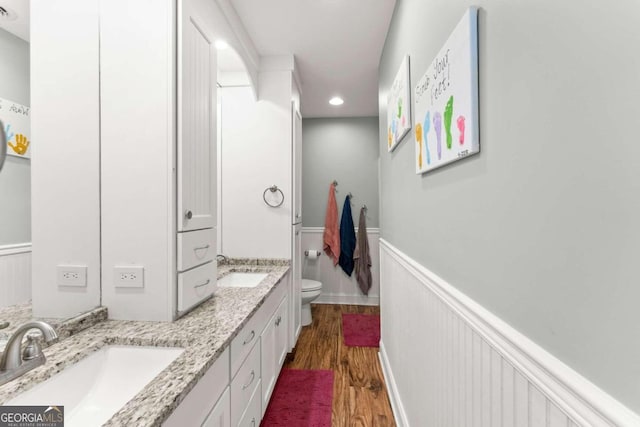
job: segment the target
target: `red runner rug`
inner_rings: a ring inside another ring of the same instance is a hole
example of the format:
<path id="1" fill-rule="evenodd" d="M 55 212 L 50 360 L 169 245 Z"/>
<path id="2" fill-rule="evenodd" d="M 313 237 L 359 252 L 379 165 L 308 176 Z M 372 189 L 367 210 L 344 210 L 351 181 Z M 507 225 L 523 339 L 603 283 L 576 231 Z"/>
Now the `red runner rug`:
<path id="1" fill-rule="evenodd" d="M 345 346 L 374 347 L 379 347 L 380 335 L 380 315 L 358 314 L 350 314 L 342 313 L 342 321 L 344 340 Z"/>
<path id="2" fill-rule="evenodd" d="M 334 373 L 330 370 L 308 370 L 282 369 L 261 424 L 264 427 L 331 427 L 333 389 Z"/>

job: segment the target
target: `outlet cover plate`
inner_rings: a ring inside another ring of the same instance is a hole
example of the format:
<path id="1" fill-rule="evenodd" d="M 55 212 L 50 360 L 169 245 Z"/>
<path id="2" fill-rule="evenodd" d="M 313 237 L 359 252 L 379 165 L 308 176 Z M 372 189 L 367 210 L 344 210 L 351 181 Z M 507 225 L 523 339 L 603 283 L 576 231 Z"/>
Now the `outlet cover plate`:
<path id="1" fill-rule="evenodd" d="M 127 265 L 129 266 L 114 266 L 114 286 L 120 288 L 144 288 L 144 266 Z"/>
<path id="2" fill-rule="evenodd" d="M 87 265 L 57 265 L 57 282 L 58 286 L 83 287 L 87 286 Z"/>

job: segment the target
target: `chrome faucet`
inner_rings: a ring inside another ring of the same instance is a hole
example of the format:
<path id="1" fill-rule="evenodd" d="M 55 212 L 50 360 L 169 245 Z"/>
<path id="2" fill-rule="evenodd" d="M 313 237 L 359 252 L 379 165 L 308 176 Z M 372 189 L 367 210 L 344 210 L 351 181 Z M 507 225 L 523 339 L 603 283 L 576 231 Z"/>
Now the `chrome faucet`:
<path id="1" fill-rule="evenodd" d="M 228 258 L 228 257 L 222 254 L 217 254 L 216 256 L 216 260 L 219 261 L 223 261 L 221 262 L 227 263 L 229 259 Z"/>
<path id="2" fill-rule="evenodd" d="M 23 325 L 16 329 L 9 339 L 3 352 L 0 359 L 0 386 L 45 363 L 46 359 L 37 338 L 30 336 L 27 337 L 29 341 L 21 355 L 21 346 L 24 335 L 30 330 L 35 328 L 41 331 L 46 342 L 50 342 L 58 338 L 58 336 L 54 328 L 46 322 L 40 321 L 32 321 Z"/>

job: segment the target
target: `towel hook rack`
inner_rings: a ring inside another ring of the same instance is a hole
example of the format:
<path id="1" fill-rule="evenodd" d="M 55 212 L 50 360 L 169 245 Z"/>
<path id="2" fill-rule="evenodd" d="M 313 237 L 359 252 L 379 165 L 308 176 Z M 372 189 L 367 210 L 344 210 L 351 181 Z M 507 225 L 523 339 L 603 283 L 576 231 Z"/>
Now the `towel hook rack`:
<path id="1" fill-rule="evenodd" d="M 263 199 L 265 203 L 269 206 L 274 208 L 279 207 L 283 204 L 285 197 L 281 189 L 279 189 L 277 185 L 273 185 L 273 186 L 266 188 L 264 192 L 263 193 Z M 266 196 L 268 191 L 272 193 L 280 192 L 281 199 L 280 202 L 276 204 L 272 204 L 268 202 Z"/>
<path id="2" fill-rule="evenodd" d="M 335 180 L 334 179 L 333 183 L 332 183 L 334 187 L 338 186 L 338 182 Z"/>

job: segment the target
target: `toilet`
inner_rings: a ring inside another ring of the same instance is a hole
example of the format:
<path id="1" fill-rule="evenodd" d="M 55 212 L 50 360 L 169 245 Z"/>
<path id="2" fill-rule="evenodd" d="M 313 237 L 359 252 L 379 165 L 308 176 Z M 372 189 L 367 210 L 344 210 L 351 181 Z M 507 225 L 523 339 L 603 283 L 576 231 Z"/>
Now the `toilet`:
<path id="1" fill-rule="evenodd" d="M 305 326 L 312 324 L 312 318 L 310 304 L 313 301 L 321 294 L 322 287 L 322 283 L 318 281 L 307 279 L 302 279 L 302 290 L 301 294 L 302 306 L 302 313 L 301 317 L 302 325 Z"/>

